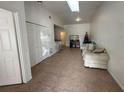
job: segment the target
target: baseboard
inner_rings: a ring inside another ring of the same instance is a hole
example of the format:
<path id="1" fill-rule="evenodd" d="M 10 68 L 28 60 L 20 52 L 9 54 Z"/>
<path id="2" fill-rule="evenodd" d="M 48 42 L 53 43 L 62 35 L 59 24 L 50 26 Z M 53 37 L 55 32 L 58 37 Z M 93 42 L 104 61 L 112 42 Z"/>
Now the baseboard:
<path id="1" fill-rule="evenodd" d="M 50 57 L 58 52 L 60 50 L 57 50 L 53 52 L 48 56 Z"/>
<path id="2" fill-rule="evenodd" d="M 118 84 L 122 90 L 123 92 L 124 90 L 124 86 L 116 76 L 113 72 L 112 74 L 112 71 L 109 69 L 107 69 L 108 71 Z"/>

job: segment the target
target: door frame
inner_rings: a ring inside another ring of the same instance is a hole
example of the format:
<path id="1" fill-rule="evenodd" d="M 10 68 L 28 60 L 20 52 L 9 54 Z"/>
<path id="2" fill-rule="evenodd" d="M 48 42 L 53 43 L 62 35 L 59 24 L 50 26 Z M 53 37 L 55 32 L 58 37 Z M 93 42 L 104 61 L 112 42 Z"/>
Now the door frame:
<path id="1" fill-rule="evenodd" d="M 19 17 L 18 12 L 14 12 L 13 15 L 14 23 L 15 27 L 16 37 L 17 41 L 16 39 L 17 43 L 18 53 L 19 56 L 20 68 L 21 73 L 22 83 L 27 83 L 28 82 L 26 78 L 25 69 L 25 65 L 23 55 L 23 50 L 21 40 L 22 42 L 21 38 L 20 34 L 21 36 L 21 33 L 19 21 Z"/>

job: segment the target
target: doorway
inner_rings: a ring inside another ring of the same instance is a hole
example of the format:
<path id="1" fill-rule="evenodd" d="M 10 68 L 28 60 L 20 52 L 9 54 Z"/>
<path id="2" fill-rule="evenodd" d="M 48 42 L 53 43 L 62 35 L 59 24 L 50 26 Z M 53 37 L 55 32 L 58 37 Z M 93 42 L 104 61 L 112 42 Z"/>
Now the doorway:
<path id="1" fill-rule="evenodd" d="M 66 32 L 62 31 L 61 30 L 60 35 L 63 48 L 64 47 L 66 46 Z"/>

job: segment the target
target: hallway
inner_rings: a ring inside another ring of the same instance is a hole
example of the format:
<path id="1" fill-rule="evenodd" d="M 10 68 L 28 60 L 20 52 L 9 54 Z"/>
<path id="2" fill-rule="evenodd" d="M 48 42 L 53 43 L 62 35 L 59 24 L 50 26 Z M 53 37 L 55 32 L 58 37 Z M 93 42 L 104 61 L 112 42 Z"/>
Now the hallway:
<path id="1" fill-rule="evenodd" d="M 88 91 L 122 91 L 120 88 L 110 75 L 106 70 L 94 69 L 86 68 L 83 66 L 83 62 L 81 54 L 79 49 L 73 49 L 75 48 L 69 49 L 71 48 L 66 48 L 45 60 L 39 64 L 32 68 L 32 72 L 33 78 L 31 81 L 26 84 L 17 85 L 0 87 L 0 91 L 63 91 L 61 92 L 66 91 Z"/>

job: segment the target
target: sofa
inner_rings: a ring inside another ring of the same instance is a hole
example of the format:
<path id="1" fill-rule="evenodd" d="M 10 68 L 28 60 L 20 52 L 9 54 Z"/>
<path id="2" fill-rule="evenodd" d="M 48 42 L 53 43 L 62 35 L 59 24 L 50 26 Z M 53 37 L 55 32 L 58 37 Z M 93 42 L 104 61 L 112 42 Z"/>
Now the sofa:
<path id="1" fill-rule="evenodd" d="M 101 48 L 97 46 L 92 43 L 88 44 L 83 44 L 82 49 L 82 54 L 84 62 L 84 65 L 85 67 L 94 68 L 107 69 L 109 58 L 108 54 L 105 48 Z"/>

